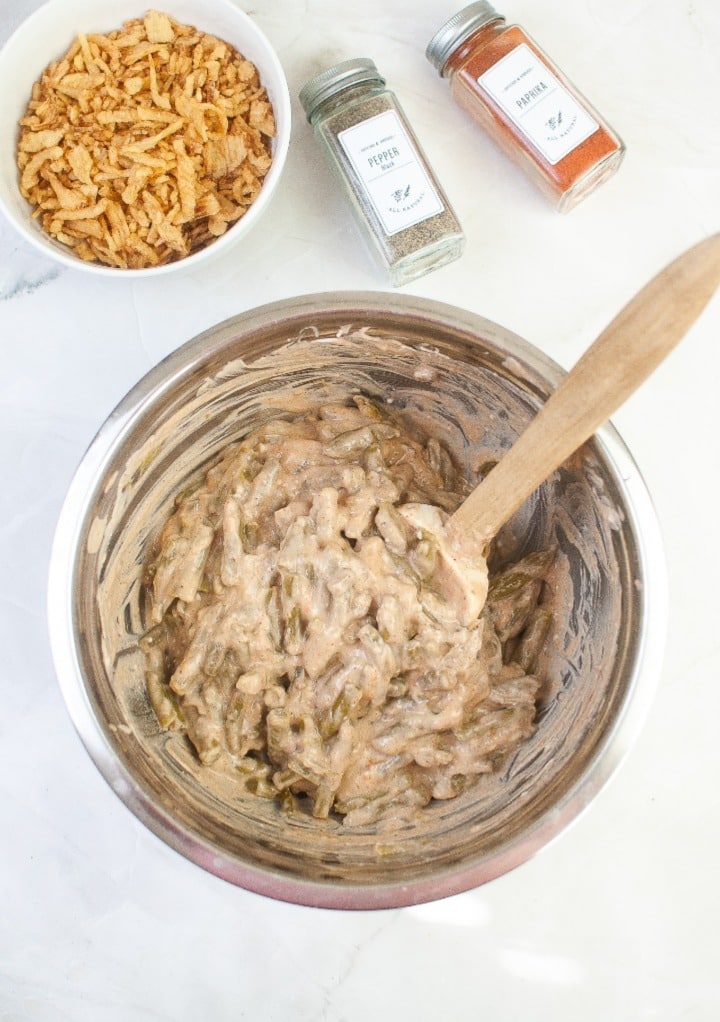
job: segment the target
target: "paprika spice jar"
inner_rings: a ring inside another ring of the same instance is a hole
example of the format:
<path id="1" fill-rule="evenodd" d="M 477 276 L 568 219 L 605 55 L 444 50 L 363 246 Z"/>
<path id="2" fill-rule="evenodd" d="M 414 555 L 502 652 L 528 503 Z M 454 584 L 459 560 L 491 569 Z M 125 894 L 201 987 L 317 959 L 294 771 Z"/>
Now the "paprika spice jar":
<path id="1" fill-rule="evenodd" d="M 357 57 L 335 65 L 313 77 L 302 89 L 299 97 L 308 119 L 342 185 L 363 236 L 387 272 L 392 286 L 401 286 L 459 257 L 464 247 L 464 234 L 396 98 L 372 60 Z"/>
<path id="2" fill-rule="evenodd" d="M 437 32 L 428 45 L 425 56 L 449 82 L 454 99 L 528 175 L 560 212 L 567 212 L 616 171 L 624 155 L 625 145 L 533 40 L 518 25 L 510 25 L 486 0 L 481 0 L 462 9 Z"/>

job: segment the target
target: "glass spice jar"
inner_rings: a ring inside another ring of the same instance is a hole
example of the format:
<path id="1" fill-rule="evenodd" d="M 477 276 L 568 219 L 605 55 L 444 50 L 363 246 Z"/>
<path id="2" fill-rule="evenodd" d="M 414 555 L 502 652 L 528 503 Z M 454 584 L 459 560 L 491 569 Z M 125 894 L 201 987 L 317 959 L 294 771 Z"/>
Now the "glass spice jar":
<path id="1" fill-rule="evenodd" d="M 624 155 L 625 145 L 534 41 L 518 25 L 510 25 L 486 0 L 481 0 L 462 9 L 437 32 L 428 45 L 425 56 L 448 81 L 455 100 L 529 176 L 560 212 L 567 212 L 618 169 Z"/>
<path id="2" fill-rule="evenodd" d="M 435 177 L 394 94 L 390 91 L 372 59 L 358 58 L 340 63 L 318 74 L 303 87 L 299 97 L 308 119 L 345 188 L 358 224 L 366 240 L 386 269 L 392 286 L 401 286 L 459 257 L 464 247 L 464 235 L 450 204 Z"/>

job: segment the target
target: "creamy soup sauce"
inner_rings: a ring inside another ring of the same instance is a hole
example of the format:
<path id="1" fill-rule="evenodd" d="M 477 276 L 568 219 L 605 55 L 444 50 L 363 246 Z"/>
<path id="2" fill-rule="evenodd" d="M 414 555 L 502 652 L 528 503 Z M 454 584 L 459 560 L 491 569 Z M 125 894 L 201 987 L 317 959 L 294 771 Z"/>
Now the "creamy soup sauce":
<path id="1" fill-rule="evenodd" d="M 539 682 L 533 673 L 551 618 L 542 605 L 543 580 L 552 556 L 536 553 L 489 580 L 484 558 L 451 542 L 444 526 L 468 490 L 465 480 L 440 442 L 423 436 L 387 407 L 358 395 L 347 404 L 329 403 L 307 414 L 274 418 L 226 450 L 197 489 L 181 497 L 162 531 L 146 584 L 153 627 L 142 639 L 148 695 L 162 727 L 186 732 L 204 768 L 231 774 L 245 792 L 278 800 L 286 810 L 307 804 L 316 818 L 339 814 L 349 826 L 406 822 L 433 799 L 450 799 L 501 764 L 533 731 Z"/>

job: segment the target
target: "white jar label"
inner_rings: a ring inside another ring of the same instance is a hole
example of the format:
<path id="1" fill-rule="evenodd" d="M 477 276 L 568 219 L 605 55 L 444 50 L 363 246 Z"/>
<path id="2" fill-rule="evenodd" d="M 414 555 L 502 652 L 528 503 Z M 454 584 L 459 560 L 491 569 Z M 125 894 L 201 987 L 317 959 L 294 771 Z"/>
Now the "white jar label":
<path id="1" fill-rule="evenodd" d="M 557 163 L 598 129 L 598 124 L 527 45 L 523 42 L 477 79 L 478 83 L 510 118 L 536 149 L 553 165 Z"/>
<path id="2" fill-rule="evenodd" d="M 339 133 L 338 138 L 361 184 L 387 235 L 393 235 L 443 211 L 444 207 L 421 162 L 416 148 L 395 110 L 388 110 Z"/>

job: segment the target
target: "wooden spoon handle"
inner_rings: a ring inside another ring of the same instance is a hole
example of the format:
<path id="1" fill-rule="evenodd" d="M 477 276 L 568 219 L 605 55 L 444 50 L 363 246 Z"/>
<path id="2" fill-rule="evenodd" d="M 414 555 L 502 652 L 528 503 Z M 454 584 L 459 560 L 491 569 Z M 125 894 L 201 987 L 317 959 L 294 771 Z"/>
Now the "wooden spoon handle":
<path id="1" fill-rule="evenodd" d="M 690 328 L 720 284 L 720 234 L 715 234 L 682 254 L 654 278 L 617 315 L 565 377 L 516 442 L 450 518 L 449 529 L 458 537 L 471 535 L 474 541 L 485 546 L 532 492 L 603 424 L 657 367 Z"/>

